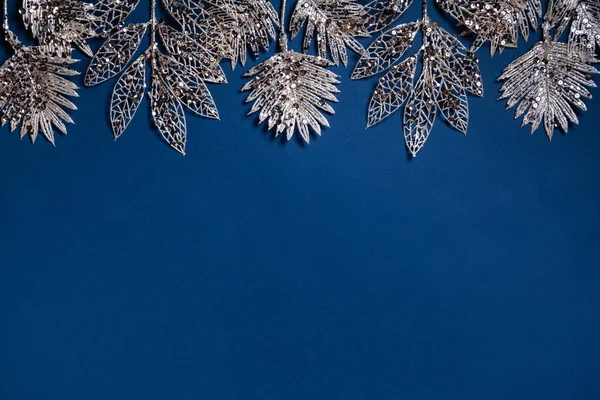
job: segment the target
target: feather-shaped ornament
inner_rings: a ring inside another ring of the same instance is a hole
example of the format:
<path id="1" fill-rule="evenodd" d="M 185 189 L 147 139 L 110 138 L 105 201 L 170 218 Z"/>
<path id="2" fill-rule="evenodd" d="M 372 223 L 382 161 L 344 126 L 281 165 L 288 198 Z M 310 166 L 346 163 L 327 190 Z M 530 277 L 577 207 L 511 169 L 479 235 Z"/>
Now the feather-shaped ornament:
<path id="1" fill-rule="evenodd" d="M 4 9 L 3 27 L 5 38 L 15 52 L 0 68 L 0 112 L 2 125 L 9 123 L 11 131 L 20 127 L 20 138 L 29 135 L 33 143 L 40 133 L 53 144 L 55 144 L 54 129 L 66 135 L 67 129 L 65 123 L 73 122 L 66 109 L 76 109 L 75 105 L 67 98 L 77 96 L 77 86 L 67 78 L 78 73 L 67 67 L 76 61 L 60 49 L 52 45 L 22 46 L 18 38 L 9 28 L 5 1 L 3 5 Z"/>
<path id="2" fill-rule="evenodd" d="M 267 120 L 269 129 L 274 129 L 276 136 L 285 132 L 285 136 L 289 141 L 297 131 L 306 143 L 310 143 L 310 129 L 320 136 L 322 126 L 330 126 L 322 112 L 333 114 L 334 110 L 327 102 L 337 102 L 335 95 L 338 91 L 335 85 L 339 83 L 337 75 L 327 69 L 334 64 L 324 58 L 295 52 L 287 48 L 288 40 L 284 30 L 286 0 L 282 0 L 282 6 L 279 39 L 281 50 L 269 59 L 248 71 L 244 76 L 253 77 L 242 89 L 242 91 L 251 91 L 246 101 L 254 103 L 249 113 L 259 112 L 259 124 Z"/>

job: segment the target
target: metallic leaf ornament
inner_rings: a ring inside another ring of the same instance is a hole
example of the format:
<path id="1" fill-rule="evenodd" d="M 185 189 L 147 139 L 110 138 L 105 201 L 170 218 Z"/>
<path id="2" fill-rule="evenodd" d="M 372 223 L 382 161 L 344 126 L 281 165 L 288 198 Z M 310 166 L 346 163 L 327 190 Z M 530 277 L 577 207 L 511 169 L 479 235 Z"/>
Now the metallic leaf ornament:
<path id="1" fill-rule="evenodd" d="M 361 79 L 387 71 L 379 80 L 371 98 L 368 111 L 367 126 L 370 127 L 382 121 L 405 105 L 403 118 L 405 144 L 413 158 L 424 145 L 433 127 L 436 117 L 440 116 L 453 128 L 466 135 L 469 115 L 467 95 L 483 96 L 483 87 L 477 59 L 458 39 L 429 19 L 424 1 L 423 5 L 424 17 L 420 20 L 395 26 L 386 30 L 366 50 L 367 54 L 360 59 L 353 72 L 352 79 Z M 407 50 L 412 46 L 419 30 L 423 37 L 423 44 L 417 52 L 402 60 Z M 414 83 L 419 57 L 422 62 L 420 75 Z"/>
<path id="2" fill-rule="evenodd" d="M 213 37 L 212 46 L 216 47 L 224 58 L 230 58 L 232 69 L 238 63 L 245 65 L 247 58 L 248 48 L 252 53 L 254 58 L 258 58 L 261 48 L 268 50 L 270 41 L 276 37 L 277 13 L 269 0 L 204 0 L 207 5 L 206 10 L 205 23 L 208 31 L 217 29 L 217 35 Z"/>
<path id="3" fill-rule="evenodd" d="M 161 136 L 169 146 L 180 153 L 185 154 L 187 135 L 185 112 L 186 109 L 200 116 L 212 119 L 219 119 L 216 105 L 205 83 L 226 83 L 225 75 L 219 64 L 220 58 L 214 51 L 206 50 L 202 44 L 195 40 L 192 34 L 179 31 L 156 19 L 155 0 L 152 3 L 150 20 L 145 23 L 133 23 L 125 26 L 111 35 L 99 49 L 89 65 L 85 78 L 85 84 L 90 86 L 102 83 L 116 76 L 120 75 L 113 89 L 110 106 L 110 118 L 113 134 L 117 139 L 124 133 L 137 111 L 148 86 L 146 82 L 146 69 L 150 69 L 150 88 L 148 92 L 152 119 Z M 149 27 L 150 33 L 150 45 L 142 54 L 135 58 L 142 40 Z M 168 3 L 167 11 L 182 10 Z M 174 14 L 174 19 L 181 19 L 181 14 Z M 159 43 L 166 52 L 159 50 Z"/>
<path id="4" fill-rule="evenodd" d="M 547 135 L 550 140 L 556 127 L 567 133 L 569 122 L 577 124 L 578 119 L 573 107 L 586 111 L 583 98 L 591 98 L 591 94 L 586 87 L 596 87 L 590 74 L 598 73 L 597 69 L 575 57 L 568 55 L 567 44 L 553 41 L 547 40 L 537 43 L 532 50 L 516 60 L 507 67 L 499 79 L 506 81 L 501 90 L 502 94 L 501 99 L 508 99 L 507 108 L 511 108 L 516 105 L 515 119 L 523 115 L 522 126 L 530 124 L 533 133 L 542 122 Z M 594 59 L 588 61 L 595 62 L 599 61 Z"/>
<path id="5" fill-rule="evenodd" d="M 303 47 L 303 52 L 307 51 L 316 36 L 317 48 L 319 57 L 326 58 L 328 49 L 332 60 L 337 66 L 340 62 L 346 66 L 348 62 L 347 47 L 357 53 L 362 54 L 364 50 L 361 44 L 357 41 L 356 37 L 368 37 L 367 23 L 369 22 L 369 16 L 367 8 L 352 0 L 299 0 L 291 17 L 290 28 L 292 40 L 300 31 L 302 26 L 306 25 Z"/>
<path id="6" fill-rule="evenodd" d="M 600 45 L 600 3 L 596 0 L 553 0 L 550 4 L 546 18 L 548 28 L 556 28 L 554 36 L 554 40 L 558 40 L 566 29 L 570 27 L 568 37 L 568 50 L 570 55 L 575 53 L 585 61 L 590 62 L 594 59 L 597 44 Z"/>
<path id="7" fill-rule="evenodd" d="M 476 0 L 436 0 L 437 4 L 446 12 L 454 18 L 469 32 L 474 32 L 477 36 L 470 51 L 475 51 L 488 40 L 490 44 L 490 53 L 492 57 L 497 50 L 501 52 L 505 48 L 515 48 L 517 45 L 519 33 L 527 40 L 531 29 L 536 30 L 538 23 L 538 19 L 542 13 L 542 8 L 540 0 L 494 0 L 490 1 Z"/>
<path id="8" fill-rule="evenodd" d="M 268 129 L 275 129 L 275 135 L 285 132 L 287 140 L 291 139 L 297 130 L 304 141 L 310 144 L 310 133 L 309 126 L 316 134 L 321 135 L 321 126 L 330 127 L 322 111 L 333 114 L 334 110 L 326 101 L 338 102 L 334 94 L 339 92 L 335 85 L 339 83 L 337 75 L 326 69 L 334 64 L 324 58 L 298 53 L 287 48 L 288 40 L 284 30 L 285 20 L 286 0 L 282 0 L 279 39 L 281 50 L 269 59 L 248 71 L 244 76 L 255 77 L 243 87 L 242 91 L 251 90 L 246 102 L 255 101 L 249 113 L 259 112 L 259 123 L 268 120 Z"/>
<path id="9" fill-rule="evenodd" d="M 65 135 L 67 131 L 64 121 L 72 124 L 73 120 L 63 108 L 75 110 L 75 105 L 66 97 L 77 96 L 76 90 L 77 86 L 65 77 L 76 75 L 77 71 L 65 67 L 75 61 L 61 52 L 57 51 L 56 47 L 48 45 L 19 47 L 15 54 L 0 67 L 0 105 L 2 126 L 9 121 L 11 132 L 20 126 L 20 136 L 29 135 L 33 143 L 40 132 L 49 141 L 54 144 L 54 128 Z"/>
<path id="10" fill-rule="evenodd" d="M 533 133 L 542 123 L 549 140 L 553 137 L 554 130 L 559 128 L 566 133 L 570 123 L 578 124 L 578 119 L 575 108 L 585 111 L 584 98 L 592 98 L 587 87 L 596 87 L 591 75 L 599 72 L 591 64 L 600 61 L 594 57 L 596 45 L 598 28 L 598 2 L 583 0 L 558 0 L 550 2 L 542 24 L 543 40 L 539 42 L 527 53 L 508 65 L 499 79 L 505 82 L 501 89 L 502 94 L 500 99 L 507 99 L 506 109 L 516 106 L 515 118 L 523 117 L 522 126 L 529 124 Z M 567 44 L 560 41 L 562 34 L 569 25 L 572 25 Z"/>
<path id="11" fill-rule="evenodd" d="M 376 32 L 386 28 L 397 19 L 409 8 L 413 1 L 414 0 L 373 0 L 367 4 L 366 8 L 370 15 L 368 26 L 370 32 Z"/>

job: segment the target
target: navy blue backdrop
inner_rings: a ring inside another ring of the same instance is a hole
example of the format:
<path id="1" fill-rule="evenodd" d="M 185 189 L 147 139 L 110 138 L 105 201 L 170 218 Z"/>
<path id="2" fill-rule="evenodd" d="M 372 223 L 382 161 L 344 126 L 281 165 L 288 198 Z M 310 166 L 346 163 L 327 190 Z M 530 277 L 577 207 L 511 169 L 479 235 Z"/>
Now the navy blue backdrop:
<path id="1" fill-rule="evenodd" d="M 486 48 L 479 53 L 487 97 L 470 99 L 470 133 L 465 137 L 438 121 L 426 146 L 414 161 L 406 158 L 399 114 L 365 131 L 366 107 L 376 80 L 349 81 L 350 69 L 339 68 L 342 94 L 329 128 L 309 146 L 276 140 L 246 114 L 241 75 L 251 65 L 228 72 L 229 85 L 211 87 L 223 121 L 217 122 L 188 116 L 188 156 L 181 157 L 161 142 L 148 121 L 146 99 L 130 129 L 115 143 L 107 123 L 107 107 L 113 82 L 82 91 L 69 135 L 57 139 L 56 149 L 42 139 L 33 146 L 5 128 L 0 133 L 0 400 L 241 399 L 500 399 L 591 400 L 600 398 L 600 179 L 598 118 L 600 93 L 597 89 L 579 125 L 549 143 L 542 130 L 530 135 L 497 98 L 500 85 L 496 80 L 505 65 L 528 49 L 526 45 L 490 59 Z M 130 20 L 145 20 L 148 9 L 142 4 Z M 421 9 L 416 3 L 401 21 L 417 18 Z M 434 13 L 448 27 L 453 23 Z"/>

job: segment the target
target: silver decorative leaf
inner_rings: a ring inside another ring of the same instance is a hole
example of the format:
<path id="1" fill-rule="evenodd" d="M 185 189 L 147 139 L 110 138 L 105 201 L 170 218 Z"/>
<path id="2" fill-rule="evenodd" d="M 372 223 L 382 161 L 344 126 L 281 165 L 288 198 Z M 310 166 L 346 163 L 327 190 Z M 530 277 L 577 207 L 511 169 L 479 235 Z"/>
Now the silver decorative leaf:
<path id="1" fill-rule="evenodd" d="M 173 58 L 156 51 L 155 56 L 156 65 L 153 69 L 153 76 L 155 80 L 160 79 L 171 94 L 174 101 L 178 101 L 189 108 L 193 112 L 201 116 L 215 119 L 219 119 L 217 108 L 209 91 L 202 79 L 196 72 L 196 70 L 178 62 Z"/>
<path id="2" fill-rule="evenodd" d="M 72 119 L 63 108 L 75 110 L 75 106 L 66 96 L 78 96 L 76 92 L 77 86 L 65 77 L 77 75 L 77 72 L 66 67 L 76 61 L 57 51 L 54 46 L 43 46 L 22 47 L 0 67 L 0 109 L 2 113 L 1 120 L 3 125 L 9 121 L 11 131 L 21 125 L 21 137 L 29 134 L 33 142 L 40 132 L 54 145 L 54 127 L 62 133 L 66 133 L 65 122 L 73 123 Z"/>
<path id="3" fill-rule="evenodd" d="M 245 76 L 255 76 L 242 89 L 242 91 L 251 90 L 246 102 L 255 101 L 249 114 L 259 111 L 259 119 L 261 123 L 267 119 L 269 129 L 276 128 L 276 136 L 285 131 L 287 140 L 291 139 L 297 129 L 304 142 L 310 143 L 309 127 L 320 136 L 321 132 L 321 125 L 329 127 L 328 123 L 321 111 L 333 114 L 335 110 L 325 101 L 338 102 L 334 94 L 339 92 L 335 86 L 338 82 L 337 75 L 325 68 L 333 64 L 324 58 L 297 53 L 293 51 L 284 51 L 275 55 L 266 61 L 248 71 Z"/>
<path id="4" fill-rule="evenodd" d="M 421 75 L 412 92 L 404 111 L 404 135 L 407 148 L 410 153 L 414 157 L 423 146 L 428 138 L 434 123 L 436 115 L 436 96 L 433 87 L 433 80 L 430 65 L 425 62 Z"/>
<path id="5" fill-rule="evenodd" d="M 346 47 L 360 54 L 365 53 L 362 46 L 355 37 L 369 37 L 366 26 L 369 16 L 366 8 L 353 0 L 299 0 L 291 17 L 290 28 L 292 39 L 299 33 L 302 27 L 306 24 L 305 34 L 303 44 L 303 53 L 308 50 L 312 41 L 316 36 L 318 55 L 323 58 L 327 58 L 327 49 L 334 63 L 338 66 L 340 61 L 343 65 L 347 65 L 348 59 Z"/>
<path id="6" fill-rule="evenodd" d="M 101 37 L 106 37 L 116 30 L 120 29 L 125 20 L 136 7 L 140 0 L 100 0 L 88 11 L 94 16 L 91 20 L 92 28 L 95 32 L 96 36 Z"/>
<path id="7" fill-rule="evenodd" d="M 170 27 L 161 23 L 158 27 L 158 33 L 165 48 L 176 60 L 184 65 L 188 68 L 196 71 L 204 81 L 214 83 L 227 83 L 225 75 L 219 63 L 220 58 L 216 57 L 213 52 L 207 51 L 204 47 L 189 36 Z"/>
<path id="8" fill-rule="evenodd" d="M 103 82 L 121 73 L 138 49 L 142 39 L 147 29 L 148 23 L 139 23 L 135 24 L 130 24 L 115 33 L 105 41 L 99 49 L 89 65 L 86 73 L 84 82 L 86 86 L 92 86 Z"/>
<path id="9" fill-rule="evenodd" d="M 421 20 L 413 22 L 399 25 L 387 30 L 366 49 L 366 54 L 361 57 L 356 66 L 352 74 L 351 79 L 360 79 L 375 75 L 389 68 L 395 63 L 402 58 L 407 49 L 412 46 L 416 35 L 421 26 Z"/>
<path id="10" fill-rule="evenodd" d="M 34 37 L 43 45 L 53 45 L 69 43 L 75 40 L 83 40 L 96 36 L 91 23 L 94 17 L 92 12 L 93 6 L 87 3 L 75 0 L 62 0 L 58 2 L 54 0 L 23 0 L 22 16 L 25 25 L 31 32 Z"/>
<path id="11" fill-rule="evenodd" d="M 547 40 L 536 44 L 533 49 L 507 66 L 499 79 L 506 81 L 501 89 L 502 95 L 499 99 L 507 99 L 507 109 L 517 105 L 515 118 L 524 115 L 522 125 L 531 124 L 532 132 L 536 130 L 543 120 L 547 136 L 551 139 L 555 128 L 559 127 L 567 133 L 569 122 L 577 124 L 578 119 L 573 108 L 577 107 L 585 112 L 586 108 L 582 98 L 591 98 L 591 94 L 586 87 L 595 87 L 590 74 L 599 73 L 597 69 L 569 55 L 567 45 L 563 43 Z"/>
<path id="12" fill-rule="evenodd" d="M 370 14 L 369 29 L 370 32 L 375 32 L 384 29 L 396 20 L 412 4 L 413 0 L 372 0 L 366 7 Z"/>
<path id="13" fill-rule="evenodd" d="M 556 28 L 554 36 L 554 40 L 558 40 L 567 27 L 570 27 L 568 38 L 568 50 L 570 55 L 575 54 L 586 61 L 594 58 L 596 47 L 600 42 L 600 3 L 596 0 L 555 0 L 550 2 L 549 9 L 545 18 L 549 28 Z"/>
<path id="14" fill-rule="evenodd" d="M 506 47 L 516 47 L 520 31 L 526 41 L 529 35 L 530 27 L 535 30 L 542 12 L 541 0 L 494 0 L 490 1 L 472 0 L 436 0 L 437 4 L 469 31 L 479 35 L 474 45 L 473 51 L 486 41 L 490 41 L 490 52 L 493 56 L 496 50 L 502 51 Z"/>
<path id="15" fill-rule="evenodd" d="M 394 65 L 380 80 L 373 94 L 369 105 L 367 123 L 367 127 L 371 127 L 389 116 L 400 108 L 405 102 L 412 91 L 413 87 L 413 81 L 416 70 L 417 56 L 411 56 L 398 65 Z"/>
<path id="16" fill-rule="evenodd" d="M 221 33 L 218 44 L 213 38 L 212 42 L 225 57 L 231 57 L 232 68 L 239 62 L 244 66 L 246 61 L 248 47 L 257 59 L 261 47 L 268 51 L 270 40 L 276 37 L 275 27 L 278 26 L 278 15 L 269 0 L 206 0 L 205 2 L 210 5 L 207 9 L 211 23 L 220 27 Z"/>
<path id="17" fill-rule="evenodd" d="M 422 148 L 430 134 L 438 111 L 448 124 L 462 133 L 466 133 L 468 124 L 468 93 L 483 96 L 482 80 L 477 60 L 458 39 L 428 19 L 397 26 L 388 30 L 367 49 L 370 55 L 360 60 L 353 74 L 352 78 L 363 78 L 391 68 L 380 80 L 372 96 L 368 111 L 367 126 L 371 127 L 398 110 L 406 102 L 404 113 L 404 134 L 407 148 L 413 157 Z M 399 62 L 406 51 L 412 44 L 419 28 L 423 35 L 423 45 L 415 54 Z M 417 84 L 413 85 L 417 60 L 420 55 L 423 61 L 423 68 Z"/>
<path id="18" fill-rule="evenodd" d="M 110 118 L 113 134 L 117 139 L 124 132 L 133 118 L 143 98 L 146 86 L 146 59 L 148 56 L 148 51 L 137 58 L 125 71 L 118 80 L 113 90 L 110 106 Z"/>
<path id="19" fill-rule="evenodd" d="M 170 146 L 181 154 L 185 155 L 186 137 L 187 137 L 186 122 L 183 106 L 177 97 L 175 97 L 165 84 L 159 70 L 153 67 L 152 72 L 152 81 L 150 93 L 151 109 L 152 117 L 155 124 L 162 137 Z"/>

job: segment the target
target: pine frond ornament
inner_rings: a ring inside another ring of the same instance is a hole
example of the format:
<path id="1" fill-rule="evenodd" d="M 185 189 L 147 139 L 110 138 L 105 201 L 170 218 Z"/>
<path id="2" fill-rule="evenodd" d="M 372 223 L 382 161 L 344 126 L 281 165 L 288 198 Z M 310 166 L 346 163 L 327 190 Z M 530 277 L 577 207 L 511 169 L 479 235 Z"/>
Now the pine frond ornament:
<path id="1" fill-rule="evenodd" d="M 464 134 L 467 132 L 469 113 L 467 95 L 483 96 L 483 87 L 477 59 L 458 39 L 429 19 L 427 12 L 427 2 L 423 1 L 423 19 L 389 28 L 367 48 L 366 53 L 358 62 L 352 74 L 352 79 L 363 79 L 387 71 L 380 79 L 372 95 L 368 110 L 367 127 L 371 127 L 394 113 L 404 106 L 404 137 L 406 146 L 411 156 L 415 157 L 427 140 L 435 122 L 436 116 L 440 116 L 453 128 Z M 414 43 L 418 31 L 422 32 L 423 44 L 417 52 L 403 59 L 406 52 Z M 415 78 L 419 57 L 422 62 L 421 72 L 415 83 Z"/>
<path id="2" fill-rule="evenodd" d="M 500 99 L 507 99 L 506 109 L 516 106 L 515 118 L 523 117 L 522 126 L 531 125 L 532 134 L 542 123 L 547 136 L 551 141 L 555 128 L 567 133 L 570 123 L 579 124 L 575 108 L 585 112 L 587 108 L 583 100 L 592 96 L 588 88 L 596 86 L 591 76 L 600 72 L 590 64 L 599 62 L 594 56 L 595 42 L 587 42 L 591 47 L 581 45 L 586 42 L 580 38 L 574 38 L 573 33 L 569 34 L 569 40 L 566 44 L 557 40 L 569 23 L 571 18 L 579 19 L 578 13 L 574 11 L 581 5 L 573 5 L 570 0 L 560 0 L 550 4 L 542 25 L 543 37 L 531 50 L 507 66 L 498 80 L 505 81 L 501 89 L 502 94 Z M 551 35 L 551 29 L 555 29 L 554 39 Z M 573 22 L 572 31 L 577 24 Z"/>
<path id="3" fill-rule="evenodd" d="M 520 32 L 523 39 L 528 40 L 530 29 L 536 30 L 538 23 L 538 19 L 542 14 L 541 0 L 494 0 L 490 1 L 474 0 L 436 0 L 437 4 L 447 13 L 457 20 L 466 30 L 464 34 L 473 33 L 477 35 L 470 50 L 474 52 L 483 44 L 489 41 L 491 57 L 497 51 L 502 52 L 504 48 L 516 48 Z"/>
<path id="4" fill-rule="evenodd" d="M 321 111 L 333 114 L 334 110 L 327 102 L 337 102 L 335 95 L 338 91 L 335 85 L 339 83 L 337 75 L 327 69 L 334 64 L 324 58 L 295 52 L 287 48 L 288 39 L 284 29 L 286 1 L 282 0 L 282 7 L 279 38 L 281 50 L 269 59 L 248 71 L 245 76 L 254 78 L 243 87 L 242 91 L 251 90 L 246 102 L 254 102 L 249 114 L 259 112 L 259 123 L 268 120 L 268 129 L 275 129 L 276 136 L 284 132 L 288 141 L 292 138 L 297 130 L 305 143 L 310 143 L 310 133 L 309 126 L 316 134 L 321 135 L 321 126 L 330 126 Z"/>
<path id="5" fill-rule="evenodd" d="M 112 93 L 110 107 L 110 120 L 114 137 L 119 138 L 127 128 L 134 117 L 147 91 L 150 101 L 151 117 L 162 138 L 171 148 L 184 155 L 187 141 L 186 109 L 197 115 L 211 119 L 219 119 L 217 108 L 206 83 L 226 83 L 225 75 L 219 64 L 220 57 L 216 57 L 214 52 L 207 50 L 189 34 L 177 30 L 156 19 L 156 0 L 151 2 L 151 14 L 149 22 L 128 24 L 110 36 L 99 49 L 90 64 L 85 76 L 85 84 L 89 86 L 100 84 L 114 77 L 119 76 Z M 150 31 L 150 45 L 136 58 L 141 41 L 148 30 Z M 146 71 L 149 66 L 150 73 L 150 86 L 146 82 Z M 159 43 L 166 52 L 159 50 Z M 172 15 L 177 19 L 179 15 Z"/>
<path id="6" fill-rule="evenodd" d="M 67 97 L 77 97 L 77 86 L 67 78 L 78 73 L 67 67 L 76 61 L 58 47 L 51 45 L 23 46 L 18 38 L 9 28 L 7 14 L 7 5 L 5 0 L 3 6 L 3 29 L 6 40 L 15 53 L 0 67 L 0 119 L 3 125 L 9 123 L 11 132 L 20 127 L 20 133 L 21 139 L 28 134 L 33 143 L 40 133 L 51 143 L 55 145 L 54 128 L 65 135 L 67 131 L 65 122 L 72 123 L 73 121 L 65 109 L 76 109 L 75 105 Z"/>
<path id="7" fill-rule="evenodd" d="M 347 48 L 359 54 L 364 53 L 364 49 L 356 38 L 370 36 L 368 30 L 369 15 L 366 7 L 353 0 L 298 0 L 290 21 L 290 30 L 292 40 L 296 37 L 304 25 L 306 27 L 302 50 L 306 53 L 315 37 L 316 38 L 318 57 L 327 58 L 328 49 L 333 62 L 337 65 L 341 62 L 345 67 L 348 62 Z"/>

